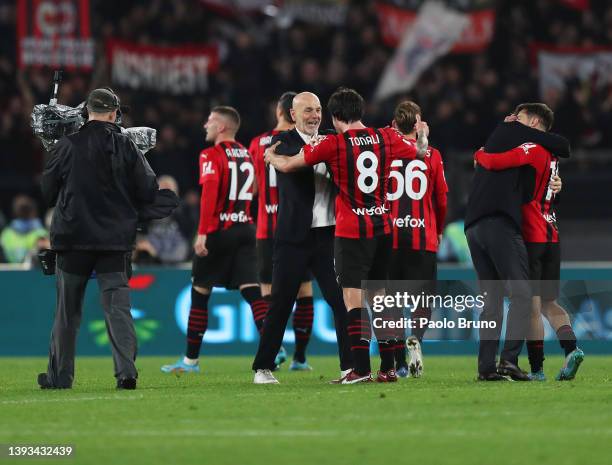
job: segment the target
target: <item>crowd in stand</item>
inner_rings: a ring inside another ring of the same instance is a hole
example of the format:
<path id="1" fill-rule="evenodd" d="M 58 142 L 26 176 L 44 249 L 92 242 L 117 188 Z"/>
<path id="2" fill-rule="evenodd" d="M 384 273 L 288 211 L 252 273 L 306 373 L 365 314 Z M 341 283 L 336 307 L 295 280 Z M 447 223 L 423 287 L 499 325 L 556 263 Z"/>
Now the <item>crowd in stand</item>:
<path id="1" fill-rule="evenodd" d="M 280 27 L 274 17 L 262 14 L 228 16 L 209 11 L 203 3 L 183 0 L 90 1 L 98 59 L 93 73 L 68 72 L 60 94 L 60 103 L 77 106 L 94 86 L 109 85 L 108 65 L 103 57 L 105 39 L 114 38 L 153 44 L 217 43 L 221 61 L 219 71 L 211 76 L 208 94 L 180 97 L 116 88 L 123 101 L 133 108 L 125 120 L 126 125 L 144 125 L 158 129 L 157 147 L 146 156 L 157 174 L 173 176 L 191 216 L 198 214 L 197 155 L 204 145 L 202 124 L 211 105 L 229 104 L 239 109 L 243 122 L 238 139 L 247 146 L 251 138 L 273 126 L 273 103 L 286 90 L 314 90 L 323 102 L 339 84 L 355 88 L 369 99 L 393 50 L 383 44 L 374 2 L 351 2 L 344 25 L 334 26 L 296 22 L 289 27 Z M 540 100 L 537 69 L 530 56 L 530 45 L 535 42 L 571 47 L 612 46 L 612 3 L 604 0 L 591 0 L 591 10 L 584 12 L 565 7 L 560 0 L 536 0 L 532 2 L 498 1 L 494 38 L 488 50 L 483 54 L 446 55 L 424 73 L 412 92 L 368 106 L 365 122 L 380 126 L 387 125 L 398 98 L 410 97 L 418 101 L 432 130 L 431 142 L 444 152 L 469 151 L 481 145 L 493 126 L 519 102 Z M 48 102 L 52 69 L 16 69 L 15 3 L 3 2 L 0 6 L 0 32 L 5 39 L 0 44 L 0 197 L 2 201 L 2 260 L 19 261 L 23 254 L 5 250 L 5 238 L 26 230 L 28 246 L 35 248 L 44 243 L 44 207 L 39 203 L 38 180 L 46 156 L 41 144 L 33 135 L 28 120 L 33 104 Z M 557 114 L 555 130 L 569 137 L 574 148 L 611 148 L 612 140 L 612 86 L 597 86 L 574 81 L 567 82 L 566 91 L 547 94 L 546 99 Z M 185 240 L 190 241 L 196 227 L 193 218 L 176 222 Z M 140 253 L 152 256 L 152 239 L 139 247 Z"/>

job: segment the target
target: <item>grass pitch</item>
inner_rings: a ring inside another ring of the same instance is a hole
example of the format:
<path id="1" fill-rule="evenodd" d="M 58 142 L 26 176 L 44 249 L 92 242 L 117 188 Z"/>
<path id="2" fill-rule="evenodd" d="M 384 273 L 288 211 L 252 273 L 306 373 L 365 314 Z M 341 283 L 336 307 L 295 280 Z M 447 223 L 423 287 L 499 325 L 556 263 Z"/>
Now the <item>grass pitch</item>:
<path id="1" fill-rule="evenodd" d="M 352 464 L 400 463 L 423 464 L 558 464 L 611 464 L 612 438 L 612 357 L 587 356 L 575 381 L 559 383 L 553 380 L 562 358 L 546 357 L 547 383 L 475 383 L 475 357 L 426 357 L 425 378 L 400 380 L 398 384 L 378 384 L 347 386 L 329 385 L 326 381 L 338 375 L 335 357 L 310 357 L 315 370 L 308 373 L 287 372 L 286 364 L 277 375 L 281 386 L 252 386 L 251 357 L 203 358 L 203 374 L 178 377 L 161 373 L 158 367 L 174 358 L 143 357 L 137 362 L 141 373 L 137 391 L 115 391 L 111 358 L 77 358 L 76 386 L 70 391 L 41 391 L 36 386 L 36 373 L 44 371 L 46 360 L 39 358 L 0 358 L 0 444 L 71 444 L 76 448 L 73 458 L 49 459 L 56 463 L 95 464 L 188 464 L 241 465 L 266 464 Z M 47 459 L 0 459 L 0 463 L 42 463 Z"/>

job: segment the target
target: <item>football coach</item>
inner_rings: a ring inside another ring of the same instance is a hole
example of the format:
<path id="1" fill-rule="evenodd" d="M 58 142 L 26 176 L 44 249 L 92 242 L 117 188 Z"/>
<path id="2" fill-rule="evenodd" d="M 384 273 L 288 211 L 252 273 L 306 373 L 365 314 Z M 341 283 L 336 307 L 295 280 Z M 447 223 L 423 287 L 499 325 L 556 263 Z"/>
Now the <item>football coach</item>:
<path id="1" fill-rule="evenodd" d="M 340 364 L 340 379 L 353 367 L 353 363 L 346 325 L 347 312 L 335 274 L 333 256 L 335 221 L 335 188 L 323 163 L 314 168 L 309 168 L 290 173 L 277 172 L 277 182 L 279 194 L 278 218 L 274 241 L 271 304 L 265 319 L 263 332 L 252 368 L 255 372 L 254 384 L 274 384 L 278 382 L 271 373 L 275 366 L 275 358 L 281 346 L 284 333 L 298 291 L 306 271 L 310 271 L 316 279 L 324 298 L 331 308 L 334 317 Z M 311 92 L 301 92 L 293 98 L 291 115 L 295 122 L 295 128 L 274 136 L 272 142 L 278 145 L 277 152 L 286 155 L 294 155 L 317 136 L 322 117 L 320 99 Z"/>
<path id="2" fill-rule="evenodd" d="M 83 301 L 87 283 L 94 270 L 98 281 L 106 325 L 112 350 L 118 389 L 135 389 L 137 374 L 135 364 L 137 341 L 131 313 L 128 280 L 131 274 L 131 252 L 135 239 L 139 207 L 154 202 L 158 188 L 155 174 L 144 157 L 134 144 L 115 122 L 120 105 L 117 95 L 109 89 L 94 89 L 87 98 L 88 121 L 75 133 L 61 138 L 52 150 L 42 176 L 42 191 L 45 202 L 50 206 L 55 206 L 50 231 L 52 251 L 56 252 L 57 304 L 51 337 L 47 372 L 38 375 L 38 383 L 42 389 L 71 388 L 74 380 L 74 363 L 76 339 L 81 320 Z"/>

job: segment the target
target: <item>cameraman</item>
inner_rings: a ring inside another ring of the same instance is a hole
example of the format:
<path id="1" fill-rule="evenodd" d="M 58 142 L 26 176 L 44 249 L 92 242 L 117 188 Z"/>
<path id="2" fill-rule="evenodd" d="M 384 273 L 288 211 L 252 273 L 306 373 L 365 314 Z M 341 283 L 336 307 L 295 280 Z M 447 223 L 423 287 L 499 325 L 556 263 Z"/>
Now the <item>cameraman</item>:
<path id="1" fill-rule="evenodd" d="M 139 206 L 153 202 L 158 188 L 156 177 L 145 158 L 115 122 L 120 106 L 118 97 L 109 89 L 94 89 L 87 98 L 88 121 L 78 132 L 61 138 L 52 150 L 42 176 L 42 193 L 47 204 L 55 207 L 51 227 L 51 247 L 57 254 L 57 306 L 50 344 L 48 371 L 39 375 L 38 382 L 42 389 L 71 388 L 74 377 L 75 344 L 81 318 L 85 289 L 92 272 L 96 272 L 107 329 L 112 350 L 118 389 L 135 389 L 137 374 L 135 364 L 137 341 L 131 313 L 128 280 L 131 273 L 130 255 L 135 239 Z"/>

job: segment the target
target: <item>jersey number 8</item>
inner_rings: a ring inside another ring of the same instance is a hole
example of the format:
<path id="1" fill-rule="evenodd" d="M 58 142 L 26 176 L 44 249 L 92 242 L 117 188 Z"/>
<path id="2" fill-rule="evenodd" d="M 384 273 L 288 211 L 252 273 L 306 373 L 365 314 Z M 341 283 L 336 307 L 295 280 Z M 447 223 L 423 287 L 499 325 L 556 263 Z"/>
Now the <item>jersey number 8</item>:
<path id="1" fill-rule="evenodd" d="M 369 194 L 376 190 L 379 179 L 377 172 L 379 161 L 375 154 L 370 151 L 363 151 L 356 160 L 356 165 L 359 175 L 357 181 L 358 188 L 365 194 Z M 366 161 L 368 162 L 369 166 L 366 166 Z"/>

